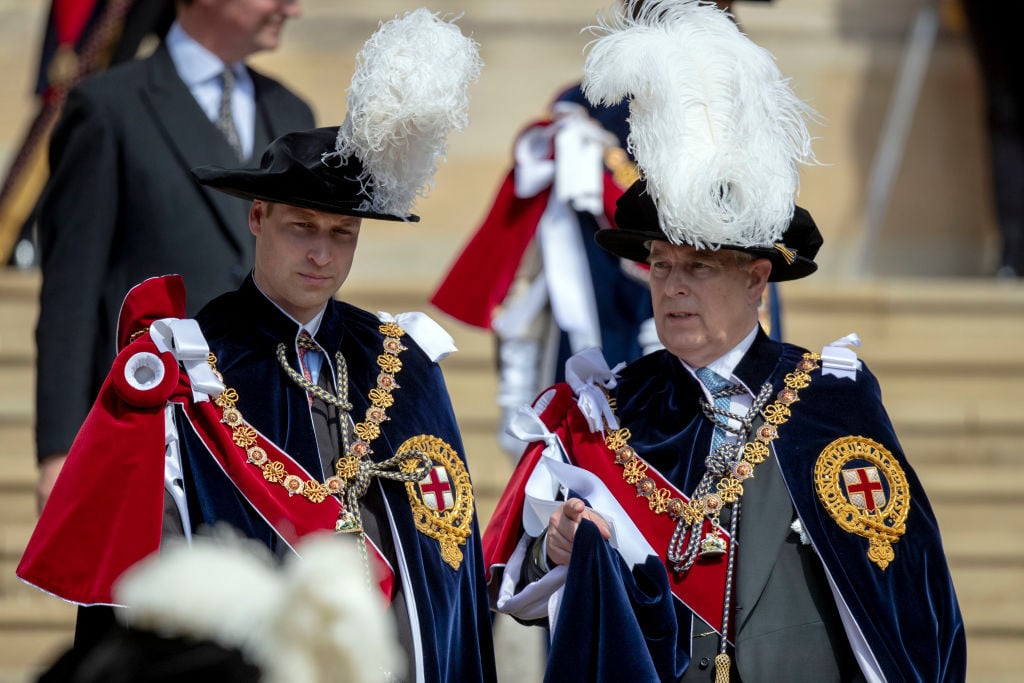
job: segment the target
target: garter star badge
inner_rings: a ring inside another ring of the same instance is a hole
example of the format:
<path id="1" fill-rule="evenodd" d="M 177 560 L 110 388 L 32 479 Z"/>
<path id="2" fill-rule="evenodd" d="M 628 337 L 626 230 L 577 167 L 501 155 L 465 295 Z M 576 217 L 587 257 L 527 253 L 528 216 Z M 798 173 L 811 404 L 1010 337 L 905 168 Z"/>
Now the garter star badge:
<path id="1" fill-rule="evenodd" d="M 454 569 L 459 569 L 464 556 L 460 548 L 470 535 L 474 508 L 474 499 L 468 473 L 462 461 L 452 447 L 441 439 L 431 435 L 419 435 L 406 440 L 397 450 L 396 455 L 407 453 L 423 453 L 431 460 L 431 466 L 421 480 L 406 482 L 406 487 L 416 528 L 420 533 L 439 541 L 442 559 Z"/>
<path id="2" fill-rule="evenodd" d="M 848 436 L 833 441 L 819 455 L 814 468 L 814 483 L 819 500 L 841 529 L 869 539 L 868 558 L 884 570 L 895 556 L 892 546 L 905 532 L 905 523 L 909 509 L 910 499 L 909 487 L 904 473 L 896 459 L 884 446 L 866 437 Z"/>

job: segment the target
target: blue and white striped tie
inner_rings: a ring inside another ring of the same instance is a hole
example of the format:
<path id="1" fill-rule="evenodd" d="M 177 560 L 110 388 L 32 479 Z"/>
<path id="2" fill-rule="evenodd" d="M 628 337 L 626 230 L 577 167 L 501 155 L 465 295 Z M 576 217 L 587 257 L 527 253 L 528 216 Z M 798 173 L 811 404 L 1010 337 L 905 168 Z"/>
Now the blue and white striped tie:
<path id="1" fill-rule="evenodd" d="M 724 420 L 728 419 L 722 414 L 729 410 L 731 399 L 730 395 L 715 395 L 733 384 L 707 367 L 696 369 L 695 374 L 713 396 L 716 413 Z M 722 444 L 726 437 L 725 430 L 716 424 L 713 433 L 711 447 L 712 453 Z"/>

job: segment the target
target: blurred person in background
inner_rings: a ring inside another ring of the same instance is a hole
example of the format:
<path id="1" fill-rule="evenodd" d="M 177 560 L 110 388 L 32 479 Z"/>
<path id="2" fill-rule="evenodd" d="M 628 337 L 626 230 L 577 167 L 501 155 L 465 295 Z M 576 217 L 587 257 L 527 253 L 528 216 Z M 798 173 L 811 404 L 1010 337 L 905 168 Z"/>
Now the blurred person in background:
<path id="1" fill-rule="evenodd" d="M 121 303 L 129 288 L 145 278 L 170 273 L 181 273 L 188 287 L 187 314 L 192 315 L 213 296 L 238 286 L 252 267 L 253 241 L 246 228 L 247 202 L 202 188 L 189 173 L 191 167 L 210 163 L 235 164 L 245 161 L 285 132 L 312 128 L 314 121 L 310 106 L 280 83 L 245 66 L 245 60 L 255 53 L 279 47 L 285 23 L 300 14 L 299 0 L 178 0 L 176 19 L 163 42 L 150 57 L 123 64 L 81 82 L 68 96 L 50 142 L 50 175 L 39 205 L 38 230 L 42 284 L 37 328 L 36 445 L 40 472 L 38 495 L 40 509 L 47 498 L 73 440 L 97 394 L 117 350 L 114 337 Z"/>
<path id="2" fill-rule="evenodd" d="M 137 56 L 149 54 L 166 32 L 175 18 L 174 0 L 52 0 L 43 33 L 35 87 L 37 110 L 12 157 L 0 189 L 0 257 L 10 265 L 22 268 L 38 266 L 36 224 L 38 201 L 48 174 L 46 155 L 51 132 L 61 113 L 67 93 L 84 78 Z"/>
<path id="3" fill-rule="evenodd" d="M 1024 72 L 1017 66 L 1019 29 L 1024 18 L 1024 7 L 1019 3 L 999 3 L 986 0 L 960 0 L 979 67 L 985 99 L 985 109 L 991 184 L 1001 242 L 1000 259 L 996 276 L 1002 278 L 1019 278 L 1024 276 Z"/>

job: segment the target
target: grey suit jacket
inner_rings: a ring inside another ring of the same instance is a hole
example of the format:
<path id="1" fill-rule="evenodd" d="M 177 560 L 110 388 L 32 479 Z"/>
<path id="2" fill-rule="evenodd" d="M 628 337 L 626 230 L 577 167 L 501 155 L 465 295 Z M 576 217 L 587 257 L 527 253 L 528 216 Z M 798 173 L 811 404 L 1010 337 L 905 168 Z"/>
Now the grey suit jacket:
<path id="1" fill-rule="evenodd" d="M 190 177 L 189 169 L 202 164 L 240 165 L 216 127 L 208 120 L 177 73 L 165 47 L 161 46 L 151 57 L 121 65 L 85 81 L 69 95 L 50 144 L 51 175 L 41 200 L 38 226 L 43 280 L 37 329 L 37 455 L 67 451 L 93 401 L 115 355 L 115 327 L 122 301 L 128 289 L 147 277 L 175 273 L 183 275 L 188 294 L 187 310 L 190 315 L 217 294 L 236 288 L 252 267 L 253 244 L 247 222 L 248 202 L 200 186 Z M 281 84 L 250 70 L 255 86 L 256 119 L 254 148 L 258 156 L 271 140 L 287 132 L 312 128 L 315 122 L 309 106 Z"/>
<path id="2" fill-rule="evenodd" d="M 864 681 L 854 659 L 821 563 L 811 546 L 802 544 L 790 525 L 795 517 L 786 486 L 775 459 L 771 458 L 756 469 L 756 476 L 745 484 L 739 532 L 735 603 L 736 645 L 732 679 L 752 683 L 760 681 L 813 681 L 819 683 Z M 713 681 L 719 638 L 695 617 L 694 636 L 707 635 L 694 638 L 691 664 L 682 681 Z"/>

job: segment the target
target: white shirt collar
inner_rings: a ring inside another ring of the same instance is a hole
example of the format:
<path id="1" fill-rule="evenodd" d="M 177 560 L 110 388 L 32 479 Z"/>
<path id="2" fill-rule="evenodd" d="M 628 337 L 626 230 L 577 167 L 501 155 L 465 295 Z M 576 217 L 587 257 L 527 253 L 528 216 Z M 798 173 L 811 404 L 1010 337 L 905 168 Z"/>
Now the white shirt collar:
<path id="1" fill-rule="evenodd" d="M 187 86 L 191 89 L 197 85 L 218 77 L 222 73 L 226 66 L 223 61 L 196 41 L 175 21 L 170 28 L 165 41 L 172 60 L 179 75 Z M 240 75 L 240 64 L 230 66 L 236 75 Z"/>
<path id="2" fill-rule="evenodd" d="M 176 21 L 168 33 L 166 44 L 177 73 L 209 120 L 214 122 L 219 115 L 224 85 L 221 76 L 226 66 L 218 57 L 189 36 Z M 235 78 L 231 99 L 232 113 L 244 156 L 248 158 L 252 156 L 255 134 L 255 85 L 249 72 L 244 63 L 240 62 L 230 66 Z"/>
<path id="3" fill-rule="evenodd" d="M 300 327 L 307 331 L 311 337 L 315 337 L 316 334 L 319 328 L 326 310 L 326 303 L 323 308 L 308 322 Z"/>
<path id="4" fill-rule="evenodd" d="M 728 352 L 706 366 L 720 376 L 732 382 L 741 384 L 750 390 L 739 378 L 734 377 L 733 373 L 740 362 L 750 348 L 759 330 L 759 326 L 756 322 L 750 332 L 734 347 Z M 710 400 L 710 395 L 708 391 L 696 376 L 695 372 L 696 368 L 679 359 L 687 370 L 696 380 Z"/>

